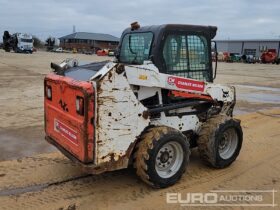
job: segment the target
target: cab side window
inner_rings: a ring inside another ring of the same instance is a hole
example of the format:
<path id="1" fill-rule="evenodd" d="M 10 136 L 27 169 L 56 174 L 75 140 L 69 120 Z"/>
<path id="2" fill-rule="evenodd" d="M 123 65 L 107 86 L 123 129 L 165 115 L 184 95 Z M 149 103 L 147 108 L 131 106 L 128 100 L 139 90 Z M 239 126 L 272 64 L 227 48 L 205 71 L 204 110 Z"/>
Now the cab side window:
<path id="1" fill-rule="evenodd" d="M 210 77 L 209 64 L 209 57 L 207 41 L 205 37 L 197 35 L 168 35 L 165 41 L 163 51 L 163 56 L 166 68 L 166 73 L 178 76 L 200 80 L 205 81 L 209 81 Z"/>

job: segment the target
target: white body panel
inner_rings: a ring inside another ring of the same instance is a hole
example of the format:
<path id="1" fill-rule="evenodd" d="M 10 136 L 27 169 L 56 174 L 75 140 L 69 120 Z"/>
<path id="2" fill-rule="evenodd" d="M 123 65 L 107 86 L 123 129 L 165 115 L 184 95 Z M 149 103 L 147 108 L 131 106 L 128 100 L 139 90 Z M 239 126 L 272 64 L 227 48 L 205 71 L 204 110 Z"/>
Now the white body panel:
<path id="1" fill-rule="evenodd" d="M 112 161 L 118 161 L 120 157 L 125 156 L 130 144 L 134 142 L 141 133 L 149 124 L 150 120 L 143 117 L 143 112 L 147 109 L 139 102 L 131 89 L 127 79 L 124 75 L 124 72 L 120 74 L 116 73 L 115 68 L 111 68 L 109 72 L 100 80 L 97 83 L 98 88 L 97 93 L 97 100 L 96 105 L 97 109 L 96 130 L 96 164 L 100 164 Z M 102 72 L 107 70 L 105 67 Z"/>
<path id="2" fill-rule="evenodd" d="M 156 125 L 165 125 L 176 129 L 182 131 L 192 130 L 194 133 L 198 133 L 199 129 L 201 125 L 197 116 L 195 115 L 188 115 L 180 117 L 176 116 L 164 116 L 166 115 L 162 113 L 160 118 L 152 121 L 151 124 Z"/>
<path id="3" fill-rule="evenodd" d="M 127 76 L 128 79 L 130 84 L 149 87 L 157 87 L 167 89 L 186 91 L 186 89 L 184 89 L 174 86 L 174 84 L 168 83 L 169 79 L 174 77 L 179 78 L 185 79 L 187 78 L 178 77 L 166 74 L 160 73 L 159 72 L 157 68 L 152 64 L 147 64 L 149 65 L 133 66 L 126 66 L 126 70 Z M 202 94 L 200 93 L 205 93 L 204 91 L 200 91 L 192 90 L 192 92 Z M 188 79 L 186 80 L 188 80 L 196 82 L 196 80 Z"/>
<path id="4" fill-rule="evenodd" d="M 199 85 L 196 80 L 179 77 L 161 73 L 159 73 L 158 69 L 152 64 L 145 64 L 147 65 L 135 66 L 127 66 L 126 69 L 127 77 L 130 84 L 148 87 L 155 87 L 167 89 L 172 90 L 176 90 L 185 92 L 189 92 L 198 94 L 209 95 L 214 99 L 220 101 L 229 102 L 234 100 L 234 87 L 204 82 L 204 87 L 199 88 L 198 87 L 196 91 L 191 85 Z M 191 82 L 193 81 L 193 84 L 186 85 L 179 87 L 171 83 L 170 82 L 170 78 L 180 78 L 183 80 L 187 80 Z"/>
<path id="5" fill-rule="evenodd" d="M 207 84 L 205 92 L 211 96 L 214 99 L 219 100 L 217 101 L 229 102 L 233 101 L 235 97 L 235 90 L 233 86 L 228 86 L 217 84 Z"/>
<path id="6" fill-rule="evenodd" d="M 161 90 L 165 89 L 197 94 L 198 95 L 211 96 L 213 100 L 220 101 L 225 103 L 234 101 L 235 97 L 234 88 L 226 86 L 213 84 L 194 80 L 160 73 L 156 67 L 150 63 L 145 63 L 144 65 L 132 66 L 123 66 L 121 73 L 117 71 L 119 65 L 110 61 L 91 78 L 96 92 L 95 143 L 95 165 L 108 164 L 112 162 L 125 161 L 116 168 L 122 168 L 127 167 L 129 157 L 127 156 L 128 152 L 146 127 L 150 125 L 163 125 L 175 128 L 181 131 L 192 131 L 198 134 L 202 124 L 197 115 L 171 116 L 166 116 L 164 112 L 160 112 L 160 117 L 151 119 L 148 116 L 144 117 L 144 112 L 148 110 L 140 101 L 158 94 L 159 98 L 159 103 L 162 104 Z M 180 113 L 188 111 L 195 111 L 190 107 L 174 109 L 169 113 Z"/>

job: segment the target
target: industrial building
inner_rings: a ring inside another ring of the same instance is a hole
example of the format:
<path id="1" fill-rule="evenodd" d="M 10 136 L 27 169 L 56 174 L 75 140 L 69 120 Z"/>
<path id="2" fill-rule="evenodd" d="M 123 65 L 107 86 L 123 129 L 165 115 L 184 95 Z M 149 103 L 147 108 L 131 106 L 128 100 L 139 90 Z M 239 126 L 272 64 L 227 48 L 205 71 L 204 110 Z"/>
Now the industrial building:
<path id="1" fill-rule="evenodd" d="M 64 48 L 65 49 L 71 49 L 75 48 L 78 50 L 91 50 L 95 51 L 98 49 L 115 49 L 117 46 L 119 42 L 119 38 L 116 37 L 108 34 L 97 33 L 81 32 L 77 32 L 59 38 L 60 42 L 60 46 Z"/>
<path id="2" fill-rule="evenodd" d="M 218 53 L 219 52 L 224 52 L 235 53 L 243 55 L 243 54 L 248 55 L 253 55 L 257 57 L 260 57 L 261 53 L 269 49 L 275 49 L 279 56 L 280 43 L 280 39 L 253 39 L 251 40 L 216 40 Z"/>

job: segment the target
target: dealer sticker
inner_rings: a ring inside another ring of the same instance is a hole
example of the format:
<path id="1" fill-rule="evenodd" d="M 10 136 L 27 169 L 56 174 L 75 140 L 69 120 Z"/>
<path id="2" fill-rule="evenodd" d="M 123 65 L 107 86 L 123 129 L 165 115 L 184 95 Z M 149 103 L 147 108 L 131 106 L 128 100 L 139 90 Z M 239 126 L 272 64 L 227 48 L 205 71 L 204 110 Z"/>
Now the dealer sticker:
<path id="1" fill-rule="evenodd" d="M 69 140 L 76 145 L 78 145 L 78 143 L 77 132 L 70 128 L 68 126 L 56 119 L 54 119 L 54 130 L 59 133 L 67 139 Z"/>
<path id="2" fill-rule="evenodd" d="M 201 81 L 197 81 L 184 78 L 175 77 L 171 76 L 170 75 L 167 79 L 167 83 L 170 85 L 174 85 L 178 88 L 182 89 L 198 91 L 202 92 L 204 91 L 205 83 Z"/>

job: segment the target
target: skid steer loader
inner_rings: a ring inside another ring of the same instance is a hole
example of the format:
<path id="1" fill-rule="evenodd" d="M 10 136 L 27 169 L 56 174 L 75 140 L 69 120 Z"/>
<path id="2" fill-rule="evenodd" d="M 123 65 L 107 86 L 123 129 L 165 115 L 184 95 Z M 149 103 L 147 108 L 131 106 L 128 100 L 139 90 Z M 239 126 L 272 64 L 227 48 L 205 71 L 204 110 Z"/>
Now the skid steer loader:
<path id="1" fill-rule="evenodd" d="M 211 40 L 215 37 L 217 28 L 213 26 L 204 26 L 169 24 L 140 27 L 139 23 L 134 23 L 122 33 L 114 62 L 98 62 L 79 65 L 79 61 L 72 59 L 66 60 L 59 64 L 50 64 L 54 71 L 46 76 L 44 81 L 45 93 L 44 107 L 45 111 L 45 124 L 46 140 L 55 146 L 70 159 L 80 164 L 85 171 L 95 174 L 134 166 L 137 174 L 144 182 L 156 188 L 162 188 L 170 186 L 176 183 L 184 173 L 188 164 L 190 155 L 190 148 L 197 147 L 201 158 L 207 164 L 216 168 L 223 168 L 229 166 L 237 157 L 241 148 L 243 137 L 240 122 L 232 117 L 236 99 L 234 87 L 212 83 L 216 73 L 217 64 L 212 67 L 211 48 Z"/>

